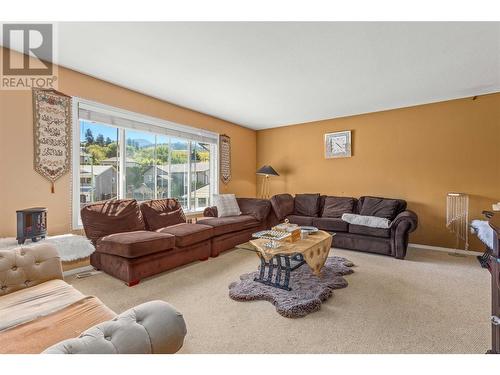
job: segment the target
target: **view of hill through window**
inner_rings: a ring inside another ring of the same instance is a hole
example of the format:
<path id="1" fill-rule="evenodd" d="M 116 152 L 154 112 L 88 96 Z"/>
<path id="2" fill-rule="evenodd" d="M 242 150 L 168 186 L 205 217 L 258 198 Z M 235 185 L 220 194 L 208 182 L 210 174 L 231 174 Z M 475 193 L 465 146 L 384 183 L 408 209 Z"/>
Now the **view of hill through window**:
<path id="1" fill-rule="evenodd" d="M 194 210 L 206 207 L 210 201 L 210 182 L 211 178 L 210 161 L 211 144 L 204 143 L 175 138 L 153 133 L 119 128 L 80 119 L 80 201 L 81 205 L 91 202 L 119 197 L 143 200 L 172 197 L 178 199 L 184 207 Z M 121 137 L 124 139 L 123 150 L 119 148 Z M 120 181 L 124 178 L 123 192 L 121 192 Z M 123 163 L 120 163 L 120 158 L 124 158 Z M 120 172 L 120 165 L 125 170 Z"/>

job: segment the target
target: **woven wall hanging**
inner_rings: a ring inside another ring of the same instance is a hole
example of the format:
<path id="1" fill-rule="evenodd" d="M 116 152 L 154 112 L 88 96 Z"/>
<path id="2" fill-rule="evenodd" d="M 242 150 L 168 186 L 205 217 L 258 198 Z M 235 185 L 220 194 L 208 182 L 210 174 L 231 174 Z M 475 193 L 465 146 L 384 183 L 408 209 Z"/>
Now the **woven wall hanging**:
<path id="1" fill-rule="evenodd" d="M 220 151 L 219 149 L 220 161 L 220 176 L 222 183 L 227 184 L 231 179 L 231 148 L 230 137 L 224 134 L 220 136 L 219 141 L 219 145 Z"/>
<path id="2" fill-rule="evenodd" d="M 49 90 L 33 89 L 34 143 L 34 170 L 51 182 L 51 192 L 55 193 L 55 181 L 64 175 L 70 170 L 71 162 L 71 97 L 53 90 Z"/>

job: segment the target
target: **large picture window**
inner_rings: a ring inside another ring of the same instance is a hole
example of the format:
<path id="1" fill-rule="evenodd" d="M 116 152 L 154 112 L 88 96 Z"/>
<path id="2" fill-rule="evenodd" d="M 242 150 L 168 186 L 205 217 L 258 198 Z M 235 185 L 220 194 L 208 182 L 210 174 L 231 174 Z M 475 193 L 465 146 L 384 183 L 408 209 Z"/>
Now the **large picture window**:
<path id="1" fill-rule="evenodd" d="M 213 194 L 218 192 L 217 144 L 219 135 L 210 132 L 184 126 L 75 98 L 73 113 L 74 117 L 73 164 L 73 227 L 81 227 L 80 208 L 89 203 L 115 198 L 132 198 L 138 201 L 171 197 L 178 199 L 187 213 L 201 211 L 211 204 Z"/>

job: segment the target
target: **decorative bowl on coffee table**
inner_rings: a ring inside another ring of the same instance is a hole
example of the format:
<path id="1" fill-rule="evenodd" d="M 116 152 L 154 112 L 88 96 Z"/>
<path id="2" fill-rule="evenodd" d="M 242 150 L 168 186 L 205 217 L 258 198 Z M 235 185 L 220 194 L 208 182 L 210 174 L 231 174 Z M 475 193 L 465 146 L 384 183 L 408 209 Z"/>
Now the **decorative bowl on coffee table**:
<path id="1" fill-rule="evenodd" d="M 300 226 L 301 231 L 304 232 L 309 233 L 307 234 L 317 233 L 319 229 L 315 227 L 311 226 Z"/>

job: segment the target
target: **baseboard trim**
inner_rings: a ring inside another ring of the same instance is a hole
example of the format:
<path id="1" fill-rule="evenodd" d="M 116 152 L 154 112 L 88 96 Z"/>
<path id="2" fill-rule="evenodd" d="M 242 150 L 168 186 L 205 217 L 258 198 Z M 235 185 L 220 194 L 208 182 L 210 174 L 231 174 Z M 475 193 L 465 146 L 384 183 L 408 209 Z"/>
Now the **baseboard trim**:
<path id="1" fill-rule="evenodd" d="M 475 256 L 481 255 L 481 253 L 476 251 L 472 251 L 459 249 L 455 249 L 451 248 L 435 246 L 419 244 L 411 243 L 409 243 L 408 246 L 410 248 L 417 249 L 421 249 L 437 251 L 453 253 L 455 252 L 459 254 L 461 254 Z"/>
<path id="2" fill-rule="evenodd" d="M 91 271 L 95 269 L 90 265 L 88 266 L 86 266 L 73 269 L 62 272 L 64 277 L 73 275 L 78 273 Z"/>

